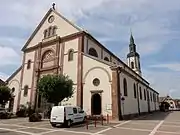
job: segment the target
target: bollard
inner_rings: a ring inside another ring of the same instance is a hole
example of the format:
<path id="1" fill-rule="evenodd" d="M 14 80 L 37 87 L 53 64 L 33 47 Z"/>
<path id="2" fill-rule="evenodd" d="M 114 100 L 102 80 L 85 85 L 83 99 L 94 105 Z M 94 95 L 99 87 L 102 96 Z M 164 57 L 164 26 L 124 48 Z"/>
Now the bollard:
<path id="1" fill-rule="evenodd" d="M 109 115 L 107 113 L 107 124 L 109 124 Z"/>
<path id="2" fill-rule="evenodd" d="M 96 126 L 96 116 L 95 118 L 95 128 Z"/>
<path id="3" fill-rule="evenodd" d="M 103 126 L 103 114 L 101 117 L 101 122 Z"/>
<path id="4" fill-rule="evenodd" d="M 88 120 L 86 118 L 86 128 L 88 131 Z"/>

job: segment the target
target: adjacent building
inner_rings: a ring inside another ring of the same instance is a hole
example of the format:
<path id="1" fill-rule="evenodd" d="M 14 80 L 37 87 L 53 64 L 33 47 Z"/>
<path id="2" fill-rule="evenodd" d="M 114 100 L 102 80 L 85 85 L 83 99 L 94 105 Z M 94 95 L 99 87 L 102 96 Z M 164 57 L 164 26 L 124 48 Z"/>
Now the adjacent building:
<path id="1" fill-rule="evenodd" d="M 60 104 L 65 105 L 76 105 L 80 106 L 90 115 L 98 115 L 102 114 L 106 116 L 108 114 L 114 119 L 121 119 L 122 117 L 131 116 L 152 111 L 159 110 L 158 95 L 160 94 L 152 88 L 150 86 L 149 82 L 142 77 L 140 62 L 140 56 L 137 52 L 133 36 L 130 36 L 129 53 L 127 56 L 127 64 L 125 63 L 110 51 L 89 33 L 71 22 L 59 13 L 52 7 L 46 14 L 40 23 L 22 48 L 23 56 L 22 64 L 20 66 L 7 80 L 8 86 L 15 89 L 14 94 L 15 95 L 14 102 L 13 111 L 16 112 L 19 106 L 28 102 L 35 105 L 40 108 L 46 108 L 47 103 L 39 96 L 36 90 L 36 85 L 39 78 L 44 75 L 49 74 L 68 74 L 74 83 L 75 92 L 72 98 L 68 100 L 65 100 Z"/>
<path id="2" fill-rule="evenodd" d="M 1 79 L 0 80 L 0 86 L 3 86 L 7 84 Z"/>

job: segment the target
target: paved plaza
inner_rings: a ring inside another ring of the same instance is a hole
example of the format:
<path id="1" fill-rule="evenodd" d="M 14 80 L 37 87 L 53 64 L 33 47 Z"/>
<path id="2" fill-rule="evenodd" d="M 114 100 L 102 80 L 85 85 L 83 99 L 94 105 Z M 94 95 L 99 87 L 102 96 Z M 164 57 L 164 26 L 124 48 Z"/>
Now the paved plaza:
<path id="1" fill-rule="evenodd" d="M 90 123 L 87 130 L 87 128 L 85 124 L 75 125 L 70 128 L 54 128 L 50 125 L 48 120 L 44 120 L 40 122 L 29 123 L 27 118 L 10 119 L 6 120 L 0 120 L 0 135 L 61 135 L 59 134 L 66 135 L 98 135 L 150 135 L 180 135 L 180 112 L 176 111 L 177 112 L 159 112 L 151 114 L 150 115 L 133 120 L 116 122 L 110 122 L 108 125 L 105 121 L 102 126 L 102 124 L 101 123 L 97 123 L 96 127 L 95 127 L 94 123 Z"/>

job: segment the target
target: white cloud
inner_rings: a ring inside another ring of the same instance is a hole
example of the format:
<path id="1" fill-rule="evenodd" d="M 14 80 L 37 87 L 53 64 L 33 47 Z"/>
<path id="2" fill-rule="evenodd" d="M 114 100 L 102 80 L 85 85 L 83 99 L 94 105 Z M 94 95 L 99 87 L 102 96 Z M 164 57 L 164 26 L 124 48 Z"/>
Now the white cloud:
<path id="1" fill-rule="evenodd" d="M 180 77 L 175 71 L 174 73 L 170 72 L 150 70 L 144 69 L 143 76 L 150 82 L 151 86 L 152 87 L 160 93 L 160 96 L 167 96 L 165 95 L 169 94 L 173 97 L 178 98 L 176 97 L 180 97 L 180 91 L 179 93 L 180 87 L 180 85 L 178 85 L 180 81 Z"/>
<path id="2" fill-rule="evenodd" d="M 157 68 L 166 68 L 174 71 L 178 71 L 179 73 L 180 69 L 180 63 L 171 63 L 167 64 L 162 64 L 152 65 L 148 67 Z"/>
<path id="3" fill-rule="evenodd" d="M 0 72 L 0 79 L 4 81 L 6 81 L 6 80 L 8 77 L 9 76 L 5 74 Z"/>
<path id="4" fill-rule="evenodd" d="M 8 47 L 4 47 L 0 46 L 0 66 L 4 66 L 8 65 L 6 66 L 10 65 L 14 65 L 18 64 L 20 59 L 19 60 L 20 57 L 18 53 L 17 55 L 17 51 L 16 53 L 12 48 Z"/>
<path id="5" fill-rule="evenodd" d="M 33 31 L 42 18 L 50 7 L 53 2 L 57 3 L 56 4 L 57 11 L 61 13 L 71 20 L 79 22 L 80 21 L 82 26 L 89 31 L 95 33 L 102 35 L 99 40 L 105 43 L 107 42 L 116 41 L 120 44 L 112 45 L 111 46 L 116 49 L 112 50 L 117 54 L 124 60 L 126 59 L 126 55 L 128 51 L 129 38 L 130 32 L 131 27 L 135 38 L 135 42 L 137 45 L 138 52 L 140 53 L 141 57 L 154 54 L 159 52 L 169 40 L 179 36 L 178 31 L 171 29 L 173 22 L 177 22 L 177 11 L 180 11 L 180 0 L 167 1 L 161 0 L 156 1 L 144 0 L 138 0 L 134 1 L 130 0 L 98 0 L 94 1 L 90 0 L 67 0 L 63 1 L 55 0 L 47 0 L 39 1 L 35 0 L 27 1 L 22 0 L 16 1 L 13 0 L 3 1 L 4 2 L 0 6 L 0 16 L 3 16 L 4 21 L 0 21 L 0 27 L 11 26 Z M 152 84 L 156 88 L 162 93 L 167 93 L 170 89 L 171 93 L 175 93 L 179 89 L 178 84 L 180 80 L 176 73 L 166 72 L 158 72 L 146 70 L 143 69 L 144 73 L 143 73 L 146 77 Z M 0 47 L 0 66 L 4 65 L 15 64 L 15 65 L 19 64 L 20 55 L 12 48 L 15 47 L 20 50 L 23 45 L 24 41 L 28 39 L 28 36 L 23 39 L 15 37 L 11 37 L 7 35 L 7 37 L 0 37 L 0 42 L 6 46 L 4 47 Z M 166 67 L 172 70 L 176 71 L 180 71 L 178 62 L 171 64 L 164 64 L 153 66 L 156 67 Z M 169 76 L 172 79 L 168 79 Z"/>

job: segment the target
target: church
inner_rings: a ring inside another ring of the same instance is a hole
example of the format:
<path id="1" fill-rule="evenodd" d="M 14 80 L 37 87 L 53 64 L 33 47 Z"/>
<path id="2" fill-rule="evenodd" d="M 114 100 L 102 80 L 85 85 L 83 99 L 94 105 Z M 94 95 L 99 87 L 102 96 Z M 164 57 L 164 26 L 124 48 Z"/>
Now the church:
<path id="1" fill-rule="evenodd" d="M 26 42 L 21 51 L 23 52 L 22 63 L 18 69 L 6 80 L 7 84 L 14 92 L 14 99 L 12 103 L 12 111 L 16 113 L 20 105 L 26 105 L 28 102 L 40 108 L 46 107 L 45 102 L 41 98 L 36 90 L 36 84 L 41 76 L 49 74 L 66 74 L 73 80 L 75 91 L 73 97 L 68 100 L 65 100 L 60 104 L 65 105 L 80 106 L 89 115 L 109 115 L 111 119 L 116 119 L 120 120 L 124 117 L 134 116 L 159 110 L 159 105 L 158 101 L 159 97 L 159 93 L 152 88 L 150 86 L 149 82 L 145 80 L 142 76 L 140 62 L 140 56 L 137 51 L 134 39 L 130 34 L 129 52 L 127 55 L 127 63 L 125 63 L 110 51 L 89 33 L 70 21 L 62 15 L 54 8 L 50 8 L 32 34 Z"/>

